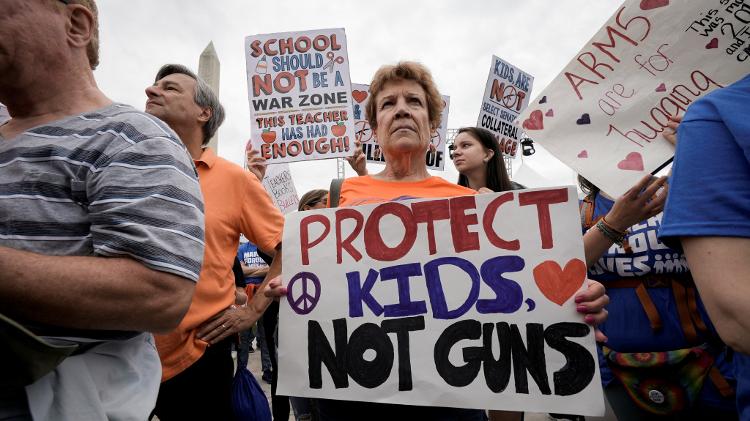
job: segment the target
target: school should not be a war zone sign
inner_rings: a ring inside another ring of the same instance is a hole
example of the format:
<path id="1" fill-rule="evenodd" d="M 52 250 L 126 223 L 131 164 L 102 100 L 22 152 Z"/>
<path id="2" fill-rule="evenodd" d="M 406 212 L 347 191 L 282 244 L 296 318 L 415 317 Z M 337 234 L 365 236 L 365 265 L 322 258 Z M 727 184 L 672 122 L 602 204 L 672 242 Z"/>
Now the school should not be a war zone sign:
<path id="1" fill-rule="evenodd" d="M 601 415 L 604 410 L 593 332 L 576 311 L 573 296 L 585 287 L 586 276 L 575 188 L 563 188 L 517 191 L 441 199 L 417 199 L 289 214 L 285 223 L 283 267 L 288 294 L 280 309 L 279 393 L 285 395 L 434 406 L 520 410 Z"/>
<path id="2" fill-rule="evenodd" d="M 269 163 L 280 163 L 351 156 L 354 152 L 354 127 L 351 115 L 351 89 L 345 33 L 343 29 L 323 29 L 321 30 L 256 35 L 246 37 L 245 44 L 248 85 L 248 99 L 250 106 L 252 144 Z"/>

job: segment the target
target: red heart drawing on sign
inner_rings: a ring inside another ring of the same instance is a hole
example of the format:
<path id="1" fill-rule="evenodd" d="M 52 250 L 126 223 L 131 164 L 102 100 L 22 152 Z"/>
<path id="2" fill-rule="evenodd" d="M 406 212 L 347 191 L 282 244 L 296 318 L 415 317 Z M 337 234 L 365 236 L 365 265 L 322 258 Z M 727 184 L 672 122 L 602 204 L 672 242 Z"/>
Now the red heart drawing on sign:
<path id="1" fill-rule="evenodd" d="M 541 110 L 534 110 L 530 115 L 530 117 L 523 122 L 522 127 L 528 130 L 541 130 L 544 128 L 543 123 L 543 114 Z"/>
<path id="2" fill-rule="evenodd" d="M 553 117 L 554 115 L 553 109 L 548 110 L 545 114 L 548 117 Z"/>
<path id="3" fill-rule="evenodd" d="M 562 270 L 558 263 L 550 260 L 542 262 L 533 269 L 533 273 L 534 279 L 539 289 L 547 299 L 561 306 L 567 301 L 579 290 L 585 279 L 586 275 L 586 266 L 584 262 L 579 259 L 571 259 Z"/>
<path id="4" fill-rule="evenodd" d="M 617 166 L 619 169 L 626 170 L 630 170 L 641 171 L 644 169 L 642 157 L 638 152 L 632 152 L 627 155 L 625 159 L 619 162 Z"/>
<path id="5" fill-rule="evenodd" d="M 714 49 L 718 47 L 718 38 L 714 38 L 704 47 L 707 49 Z"/>
<path id="6" fill-rule="evenodd" d="M 640 4 L 640 8 L 643 10 L 649 10 L 665 6 L 669 4 L 669 0 L 642 0 Z"/>
<path id="7" fill-rule="evenodd" d="M 588 158 L 588 155 L 587 150 L 583 150 L 576 156 L 579 158 Z"/>
<path id="8" fill-rule="evenodd" d="M 654 90 L 657 92 L 664 92 L 666 91 L 666 87 L 664 83 L 662 83 Z"/>
<path id="9" fill-rule="evenodd" d="M 352 96 L 358 103 L 362 103 L 368 96 L 368 92 L 366 91 L 365 91 L 356 90 L 352 91 Z"/>

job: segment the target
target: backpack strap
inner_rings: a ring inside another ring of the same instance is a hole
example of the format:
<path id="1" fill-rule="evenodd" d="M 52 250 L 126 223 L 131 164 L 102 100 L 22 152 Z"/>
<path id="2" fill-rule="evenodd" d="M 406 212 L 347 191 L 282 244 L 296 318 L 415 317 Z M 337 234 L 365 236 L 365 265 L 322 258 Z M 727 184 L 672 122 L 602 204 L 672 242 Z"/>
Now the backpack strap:
<path id="1" fill-rule="evenodd" d="M 648 317 L 652 330 L 657 331 L 662 330 L 663 324 L 659 312 L 649 295 L 642 281 L 635 289 L 636 294 L 638 297 L 643 309 Z"/>
<path id="2" fill-rule="evenodd" d="M 342 185 L 345 179 L 342 178 L 333 178 L 330 184 L 329 193 L 329 208 L 337 208 L 339 204 Z"/>
<path id="3" fill-rule="evenodd" d="M 730 385 L 726 379 L 715 365 L 713 365 L 710 370 L 708 375 L 711 380 L 714 384 L 721 395 L 725 398 L 730 398 L 734 396 L 735 392 L 734 388 Z"/>
<path id="4" fill-rule="evenodd" d="M 598 222 L 593 219 L 594 209 L 594 204 L 592 195 L 588 195 L 580 202 L 579 206 L 581 221 L 582 226 L 587 230 L 594 226 Z"/>
<path id="5" fill-rule="evenodd" d="M 648 288 L 671 288 L 675 299 L 675 305 L 686 340 L 690 343 L 696 343 L 698 339 L 698 333 L 707 334 L 709 330 L 700 315 L 697 304 L 696 288 L 690 274 L 678 276 L 660 275 L 647 275 L 642 277 L 621 279 L 607 283 L 607 288 L 633 288 L 649 320 L 651 327 L 654 331 L 660 330 L 663 324 L 658 311 L 647 291 Z"/>

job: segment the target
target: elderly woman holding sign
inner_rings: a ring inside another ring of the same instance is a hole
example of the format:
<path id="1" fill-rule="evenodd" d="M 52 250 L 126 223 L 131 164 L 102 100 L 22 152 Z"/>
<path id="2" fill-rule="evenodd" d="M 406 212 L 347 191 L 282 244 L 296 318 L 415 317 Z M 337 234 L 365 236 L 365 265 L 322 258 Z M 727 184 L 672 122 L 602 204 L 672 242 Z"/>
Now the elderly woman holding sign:
<path id="1" fill-rule="evenodd" d="M 381 173 L 346 179 L 341 186 L 338 206 L 352 206 L 413 198 L 436 198 L 474 195 L 476 191 L 452 183 L 428 173 L 424 158 L 430 143 L 431 133 L 439 127 L 443 102 L 428 70 L 420 64 L 411 62 L 401 62 L 397 64 L 380 67 L 370 86 L 371 99 L 367 106 L 368 119 L 386 159 L 385 169 Z M 320 400 L 319 405 L 321 420 L 369 419 L 484 420 L 486 416 L 483 410 L 413 406 L 325 400 Z M 606 312 L 603 308 L 608 299 L 601 284 L 592 281 L 587 291 L 580 293 L 576 298 L 579 310 L 584 313 L 586 322 L 595 325 L 606 319 Z M 276 296 L 285 294 L 285 289 L 275 280 L 266 294 Z M 329 202 L 337 203 L 332 191 L 329 196 Z"/>

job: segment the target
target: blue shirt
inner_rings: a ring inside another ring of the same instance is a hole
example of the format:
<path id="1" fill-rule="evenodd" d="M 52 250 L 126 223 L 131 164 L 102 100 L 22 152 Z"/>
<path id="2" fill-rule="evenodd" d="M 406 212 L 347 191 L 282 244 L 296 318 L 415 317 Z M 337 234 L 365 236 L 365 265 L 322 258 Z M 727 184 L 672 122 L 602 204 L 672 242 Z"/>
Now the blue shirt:
<path id="1" fill-rule="evenodd" d="M 252 269 L 265 268 L 269 267 L 267 263 L 259 256 L 257 246 L 252 243 L 247 242 L 241 244 L 239 247 L 237 257 L 241 262 Z M 259 277 L 245 277 L 246 284 L 260 284 L 264 279 L 264 275 Z"/>
<path id="2" fill-rule="evenodd" d="M 691 105 L 678 129 L 678 142 L 670 184 L 670 190 L 664 213 L 664 221 L 659 234 L 665 241 L 685 236 L 724 236 L 750 238 L 750 74 L 739 81 L 723 89 L 713 91 Z M 737 402 L 740 419 L 750 421 L 750 357 L 736 352 L 737 386 Z"/>

